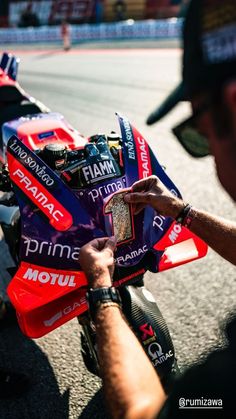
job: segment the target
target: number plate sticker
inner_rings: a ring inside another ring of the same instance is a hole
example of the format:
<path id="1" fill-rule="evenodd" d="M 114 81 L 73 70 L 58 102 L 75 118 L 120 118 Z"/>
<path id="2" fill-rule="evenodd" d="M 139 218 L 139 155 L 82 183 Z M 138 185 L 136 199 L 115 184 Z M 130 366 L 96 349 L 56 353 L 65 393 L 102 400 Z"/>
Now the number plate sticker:
<path id="1" fill-rule="evenodd" d="M 124 195 L 128 192 L 123 190 L 116 193 L 112 195 L 106 203 L 104 207 L 104 214 L 110 214 L 110 218 L 112 226 L 113 233 L 117 238 L 117 243 L 118 245 L 125 242 L 130 241 L 134 238 L 134 228 L 132 210 L 131 204 L 126 203 L 124 200 Z"/>

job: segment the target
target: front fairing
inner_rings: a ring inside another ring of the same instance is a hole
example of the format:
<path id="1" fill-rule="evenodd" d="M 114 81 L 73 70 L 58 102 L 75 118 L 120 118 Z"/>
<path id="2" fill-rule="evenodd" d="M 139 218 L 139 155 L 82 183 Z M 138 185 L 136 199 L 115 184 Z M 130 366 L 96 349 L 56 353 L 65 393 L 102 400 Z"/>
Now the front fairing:
<path id="1" fill-rule="evenodd" d="M 119 116 L 123 145 L 124 174 L 120 177 L 85 188 L 72 191 L 51 169 L 47 167 L 48 172 L 58 186 L 52 192 L 55 199 L 64 205 L 73 220 L 71 227 L 63 231 L 59 231 L 47 221 L 41 211 L 33 206 L 31 200 L 27 199 L 22 189 L 16 188 L 16 194 L 21 211 L 22 225 L 22 238 L 20 250 L 20 258 L 24 261 L 46 266 L 71 269 L 78 269 L 78 259 L 79 249 L 89 241 L 96 237 L 112 236 L 113 232 L 113 220 L 110 214 L 104 215 L 104 206 L 112 195 L 130 187 L 136 181 L 143 177 L 154 173 L 165 183 L 168 188 L 174 190 L 180 197 L 180 193 L 161 167 L 145 141 L 137 131 L 129 123 L 126 119 Z M 152 251 L 156 256 L 155 266 L 147 266 L 147 258 L 144 266 L 154 271 L 158 271 L 158 260 L 161 256 L 161 252 L 156 252 L 153 247 L 163 236 L 173 221 L 169 218 L 163 217 L 158 214 L 149 206 L 139 214 L 132 217 L 133 232 L 132 239 L 118 244 L 115 256 L 117 267 L 127 267 L 134 266 L 142 260 L 147 252 Z M 46 166 L 38 157 L 28 150 L 27 153 L 33 156 L 37 163 Z M 22 151 L 25 146 L 21 144 Z M 120 215 L 122 224 L 122 213 Z"/>
<path id="2" fill-rule="evenodd" d="M 81 314 L 87 309 L 85 297 L 87 280 L 79 265 L 78 260 L 80 248 L 94 238 L 111 236 L 118 224 L 122 227 L 124 214 L 129 214 L 131 218 L 129 234 L 118 242 L 115 254 L 116 265 L 114 282 L 117 286 L 127 282 L 142 274 L 148 269 L 155 272 L 173 267 L 205 255 L 207 247 L 202 241 L 187 230 L 178 226 L 169 218 L 156 213 L 151 207 L 147 207 L 139 214 L 134 216 L 130 205 L 123 207 L 120 216 L 116 209 L 116 218 L 114 217 L 113 208 L 118 196 L 136 181 L 152 174 L 156 174 L 175 195 L 181 195 L 160 165 L 146 142 L 138 131 L 132 127 L 127 119 L 119 116 L 123 147 L 123 175 L 119 177 L 97 183 L 90 187 L 73 190 L 31 150 L 16 137 L 12 137 L 7 143 L 9 172 L 13 183 L 21 214 L 20 266 L 8 289 L 9 296 L 17 310 L 22 330 L 29 336 L 37 337 L 49 332 L 72 318 Z M 189 245 L 178 253 L 179 246 L 183 242 Z M 125 201 L 117 199 L 119 204 Z M 168 249 L 174 249 L 173 253 Z"/>

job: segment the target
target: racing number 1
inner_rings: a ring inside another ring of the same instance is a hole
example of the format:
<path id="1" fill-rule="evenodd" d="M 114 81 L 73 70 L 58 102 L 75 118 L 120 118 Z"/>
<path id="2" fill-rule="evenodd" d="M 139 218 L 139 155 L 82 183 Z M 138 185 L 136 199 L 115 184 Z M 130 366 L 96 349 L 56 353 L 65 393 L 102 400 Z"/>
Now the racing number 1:
<path id="1" fill-rule="evenodd" d="M 132 240 L 134 237 L 134 233 L 133 218 L 131 210 L 131 205 L 125 202 L 123 198 L 126 192 L 120 192 L 113 194 L 109 201 L 105 204 L 104 211 L 105 214 L 111 214 L 113 229 L 113 233 L 117 238 L 117 243 L 119 244 L 122 242 Z"/>

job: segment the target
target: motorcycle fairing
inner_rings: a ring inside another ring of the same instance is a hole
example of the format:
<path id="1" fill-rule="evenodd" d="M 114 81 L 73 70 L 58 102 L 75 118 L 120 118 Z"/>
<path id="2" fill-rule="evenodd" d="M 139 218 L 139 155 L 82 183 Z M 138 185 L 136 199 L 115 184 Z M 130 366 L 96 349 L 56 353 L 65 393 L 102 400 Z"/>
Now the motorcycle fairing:
<path id="1" fill-rule="evenodd" d="M 104 203 L 114 195 L 131 186 L 134 182 L 152 173 L 156 174 L 169 189 L 180 197 L 180 193 L 159 164 L 148 145 L 139 132 L 123 117 L 118 116 L 122 134 L 124 171 L 123 176 L 85 188 L 71 190 L 56 173 L 52 170 L 31 150 L 14 136 L 7 144 L 10 175 L 15 185 L 15 192 L 21 212 L 21 232 L 22 236 L 20 252 L 21 265 L 8 288 L 10 298 L 18 313 L 21 326 L 25 334 L 31 337 L 39 337 L 85 311 L 87 307 L 85 303 L 77 302 L 84 299 L 86 287 L 84 277 L 81 273 L 78 261 L 79 250 L 81 246 L 96 237 L 110 236 L 112 232 L 112 224 L 109 213 L 104 215 Z M 148 269 L 154 272 L 176 266 L 189 260 L 197 259 L 206 253 L 207 245 L 183 228 L 173 242 L 170 238 L 173 219 L 159 215 L 150 207 L 133 217 L 133 237 L 117 246 L 116 257 L 115 285 L 120 285 L 142 274 Z M 28 181 L 22 180 L 26 177 L 31 183 L 29 188 L 42 186 L 40 192 L 48 198 L 51 205 L 61 205 L 70 216 L 70 221 L 61 230 L 59 225 L 50 223 L 48 213 L 27 193 Z M 169 250 L 177 244 L 191 240 L 194 244 L 195 253 L 186 257 L 181 250 L 181 258 L 171 255 Z M 67 275 L 76 272 L 75 288 L 66 284 L 60 285 L 60 293 L 55 279 L 63 276 L 66 269 Z M 29 267 L 35 280 L 30 281 L 26 278 Z M 45 195 L 45 178 L 50 180 L 47 191 L 51 195 Z M 20 181 L 15 179 L 17 169 L 20 170 Z M 34 163 L 30 168 L 29 161 Z"/>
<path id="2" fill-rule="evenodd" d="M 176 267 L 181 265 L 203 257 L 206 255 L 208 248 L 206 243 L 188 229 L 175 222 L 173 222 L 168 230 L 164 235 L 160 241 L 154 245 L 154 249 L 161 252 L 164 248 L 164 251 L 161 256 L 158 267 L 159 272 Z"/>
<path id="3" fill-rule="evenodd" d="M 18 137 L 27 147 L 33 150 L 44 148 L 48 144 L 55 142 L 63 143 L 67 147 L 71 149 L 82 147 L 87 143 L 87 140 L 76 130 L 69 124 L 61 114 L 54 112 L 50 112 L 46 113 L 40 113 L 32 115 L 28 115 L 5 123 L 2 128 L 3 134 L 3 150 L 6 150 L 9 138 L 10 138 L 14 135 Z M 6 162 L 6 156 L 3 152 L 2 160 Z"/>
<path id="4" fill-rule="evenodd" d="M 30 150 L 16 137 L 12 137 L 8 143 L 8 161 L 11 180 L 15 183 L 16 193 L 22 216 L 22 236 L 24 240 L 20 249 L 20 256 L 21 260 L 50 267 L 55 267 L 71 269 L 78 269 L 78 263 L 75 257 L 67 257 L 66 264 L 63 257 L 57 257 L 59 252 L 55 253 L 50 248 L 62 246 L 66 252 L 66 246 L 70 246 L 70 253 L 75 252 L 86 243 L 96 237 L 110 236 L 112 232 L 112 223 L 106 223 L 111 218 L 107 215 L 104 220 L 104 199 L 93 203 L 87 198 L 92 188 L 86 188 L 75 195 L 56 173 L 52 170 L 34 153 Z M 165 228 L 170 226 L 171 220 L 167 218 L 164 223 L 165 227 L 156 230 L 152 229 L 153 220 L 156 216 L 154 210 L 150 207 L 135 217 L 133 240 L 118 247 L 116 255 L 117 265 L 123 267 L 135 265 L 141 261 L 144 255 L 161 237 Z M 33 251 L 31 244 L 37 245 L 41 252 Z M 125 184 L 129 184 L 129 171 L 125 176 Z M 119 177 L 117 181 L 123 181 Z M 32 167 L 37 168 L 36 172 Z"/>
<path id="5" fill-rule="evenodd" d="M 80 315 L 87 310 L 86 295 L 87 285 L 87 281 L 83 272 L 62 270 L 42 268 L 41 266 L 34 265 L 22 262 L 17 272 L 8 287 L 8 294 L 16 309 L 19 324 L 23 333 L 29 337 L 36 338 L 43 336 L 76 316 Z M 76 288 L 79 282 L 81 288 Z M 53 287 L 51 282 L 54 282 Z"/>
<path id="6" fill-rule="evenodd" d="M 153 233 L 155 229 L 159 229 L 162 233 L 152 248 L 153 253 L 158 252 L 156 255 L 157 261 L 157 266 L 153 260 L 151 267 L 149 263 L 148 269 L 154 272 L 166 270 L 205 256 L 207 252 L 207 245 L 197 236 L 189 230 L 181 226 L 170 218 L 162 216 L 154 211 L 154 218 L 151 207 L 147 207 L 145 211 L 143 227 L 149 237 Z M 158 161 L 152 150 L 148 145 L 146 141 L 138 131 L 131 125 L 127 119 L 118 114 L 124 146 L 124 155 L 123 157 L 127 167 L 135 174 L 126 185 L 131 186 L 135 180 L 136 175 L 140 179 L 155 174 L 173 194 L 181 198 L 181 194 L 161 166 Z M 150 219 L 154 220 L 151 227 L 150 223 Z M 181 243 L 184 243 L 184 246 L 176 246 Z M 135 142 L 135 147 L 132 146 Z"/>

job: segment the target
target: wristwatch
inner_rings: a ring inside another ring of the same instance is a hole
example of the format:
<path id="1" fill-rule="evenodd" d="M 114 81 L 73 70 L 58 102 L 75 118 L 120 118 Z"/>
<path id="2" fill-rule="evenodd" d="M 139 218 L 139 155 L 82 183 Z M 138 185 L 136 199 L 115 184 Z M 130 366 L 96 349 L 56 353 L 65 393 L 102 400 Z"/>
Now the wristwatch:
<path id="1" fill-rule="evenodd" d="M 93 321 L 95 320 L 95 315 L 96 317 L 97 310 L 101 305 L 109 303 L 114 303 L 114 305 L 118 305 L 121 309 L 122 303 L 120 295 L 118 290 L 114 287 L 102 287 L 100 288 L 92 289 L 92 288 L 88 291 L 86 295 L 90 314 Z"/>

